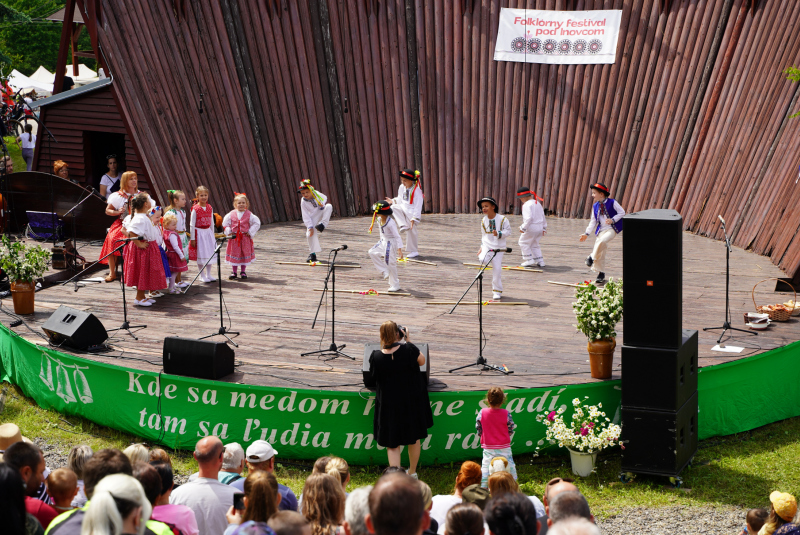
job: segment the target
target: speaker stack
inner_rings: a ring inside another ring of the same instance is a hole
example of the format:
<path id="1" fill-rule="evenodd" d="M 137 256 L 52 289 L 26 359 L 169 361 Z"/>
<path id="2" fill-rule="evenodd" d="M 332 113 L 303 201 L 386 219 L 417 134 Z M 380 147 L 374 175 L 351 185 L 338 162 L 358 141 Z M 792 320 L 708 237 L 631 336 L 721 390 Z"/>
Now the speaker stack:
<path id="1" fill-rule="evenodd" d="M 61 305 L 46 321 L 42 328 L 47 335 L 50 343 L 58 347 L 63 346 L 83 351 L 99 350 L 106 349 L 103 345 L 108 337 L 106 330 L 98 318 L 90 313 Z"/>
<path id="2" fill-rule="evenodd" d="M 648 210 L 625 215 L 623 239 L 623 291 L 624 342 L 622 348 L 622 439 L 625 445 L 622 455 L 622 479 L 629 473 L 641 473 L 671 477 L 676 484 L 680 484 L 680 473 L 689 464 L 697 449 L 698 438 L 697 425 L 698 401 L 697 390 L 698 360 L 698 334 L 696 330 L 682 330 L 682 218 L 675 210 Z"/>
<path id="3" fill-rule="evenodd" d="M 234 351 L 224 342 L 191 339 L 178 337 L 166 337 L 163 346 L 163 367 L 164 373 L 189 377 L 216 380 L 234 373 Z"/>

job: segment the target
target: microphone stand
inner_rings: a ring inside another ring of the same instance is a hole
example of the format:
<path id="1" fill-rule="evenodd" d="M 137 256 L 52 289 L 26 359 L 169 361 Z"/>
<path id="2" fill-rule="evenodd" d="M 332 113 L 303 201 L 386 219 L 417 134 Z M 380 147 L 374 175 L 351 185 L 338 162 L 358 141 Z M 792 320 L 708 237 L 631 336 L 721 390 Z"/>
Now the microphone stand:
<path id="1" fill-rule="evenodd" d="M 148 327 L 145 325 L 139 325 L 131 326 L 128 321 L 127 314 L 127 307 L 126 294 L 124 280 L 124 257 L 121 257 L 120 267 L 121 272 L 120 284 L 122 289 L 123 303 L 123 322 L 120 328 L 111 329 L 106 332 L 125 331 L 135 340 L 139 340 L 130 329 L 142 329 Z M 123 244 L 118 247 L 113 251 L 99 260 L 97 261 L 104 259 L 117 251 L 121 251 L 127 244 L 127 242 L 133 240 L 125 239 Z M 76 285 L 76 292 L 77 290 L 77 283 Z"/>
<path id="2" fill-rule="evenodd" d="M 227 236 L 220 239 L 214 254 L 206 263 L 192 282 L 192 285 L 211 260 L 215 254 L 217 258 L 218 275 L 217 279 L 218 283 L 220 322 L 219 330 L 215 333 L 199 338 L 197 340 L 201 340 L 215 336 L 220 335 L 226 338 L 228 343 L 232 344 L 235 347 L 240 347 L 227 335 L 229 334 L 238 336 L 241 332 L 232 331 L 228 331 L 224 325 L 223 316 L 223 300 L 221 268 L 221 257 L 220 253 L 222 245 L 228 240 Z M 184 292 L 188 290 L 191 286 L 191 284 Z"/>
<path id="3" fill-rule="evenodd" d="M 725 237 L 726 257 L 726 279 L 725 302 L 725 318 L 721 327 L 704 327 L 702 331 L 717 330 L 722 329 L 722 332 L 716 343 L 719 345 L 727 330 L 729 330 L 741 332 L 753 335 L 758 335 L 758 333 L 753 331 L 732 327 L 730 323 L 729 292 L 730 264 L 730 257 L 731 249 L 730 240 L 727 233 L 724 221 L 722 221 L 721 226 Z"/>
<path id="4" fill-rule="evenodd" d="M 514 373 L 503 366 L 490 365 L 483 355 L 483 335 L 482 312 L 483 303 L 482 298 L 483 276 L 484 272 L 496 255 L 497 250 L 491 250 L 492 256 L 481 267 L 478 274 L 458 301 L 448 313 L 452 314 L 475 283 L 477 280 L 478 284 L 479 302 L 478 301 L 479 316 L 479 354 L 475 363 L 469 364 L 451 369 L 448 373 L 452 373 L 459 370 L 474 366 L 480 366 L 482 371 L 495 371 L 507 375 Z"/>
<path id="5" fill-rule="evenodd" d="M 62 219 L 64 219 L 72 213 L 76 209 L 92 196 L 93 188 L 89 190 L 85 190 L 90 194 L 83 198 L 78 200 L 80 201 L 62 216 Z M 74 248 L 77 256 L 77 244 L 76 233 L 75 216 L 73 215 L 71 219 L 72 235 L 72 243 Z M 65 248 L 65 255 L 67 254 L 66 247 Z"/>
<path id="6" fill-rule="evenodd" d="M 331 343 L 328 349 L 314 351 L 300 354 L 301 356 L 320 355 L 325 356 L 332 355 L 328 358 L 324 359 L 324 361 L 332 360 L 341 356 L 352 360 L 356 359 L 344 353 L 340 349 L 346 348 L 346 343 L 339 346 L 335 343 L 335 267 L 336 257 L 338 254 L 338 249 L 333 249 L 333 258 L 330 262 L 328 272 L 324 282 L 324 286 L 320 300 L 314 320 L 312 324 L 312 330 L 315 326 L 324 297 L 328 291 L 328 282 L 331 281 L 332 304 L 331 337 Z"/>

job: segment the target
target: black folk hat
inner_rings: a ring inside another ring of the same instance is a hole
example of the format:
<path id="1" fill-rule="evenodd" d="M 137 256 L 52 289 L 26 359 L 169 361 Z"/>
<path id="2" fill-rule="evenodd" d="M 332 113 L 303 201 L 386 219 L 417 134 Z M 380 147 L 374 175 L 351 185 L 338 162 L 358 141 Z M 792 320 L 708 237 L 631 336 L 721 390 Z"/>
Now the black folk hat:
<path id="1" fill-rule="evenodd" d="M 408 169 L 404 169 L 399 172 L 399 177 L 414 181 L 419 181 L 419 172 L 414 170 Z"/>
<path id="2" fill-rule="evenodd" d="M 480 209 L 483 202 L 489 202 L 493 204 L 497 213 L 498 209 L 498 205 L 495 199 L 487 196 L 479 200 L 477 203 L 478 208 Z"/>
<path id="3" fill-rule="evenodd" d="M 592 185 L 591 184 L 590 189 L 594 189 L 602 193 L 607 196 L 611 195 L 610 194 L 609 188 L 604 184 L 600 183 L 596 183 Z"/>
<path id="4" fill-rule="evenodd" d="M 374 203 L 372 208 L 375 213 L 381 215 L 391 215 L 393 212 L 390 203 L 384 200 Z"/>

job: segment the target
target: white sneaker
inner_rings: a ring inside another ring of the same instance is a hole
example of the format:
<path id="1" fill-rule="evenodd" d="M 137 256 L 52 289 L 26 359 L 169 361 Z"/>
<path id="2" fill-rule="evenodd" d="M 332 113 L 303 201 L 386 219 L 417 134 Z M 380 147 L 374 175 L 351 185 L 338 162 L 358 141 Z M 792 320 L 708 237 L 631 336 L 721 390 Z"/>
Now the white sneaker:
<path id="1" fill-rule="evenodd" d="M 134 300 L 134 305 L 137 306 L 143 306 L 147 307 L 152 306 L 153 303 L 154 305 L 154 301 L 148 299 L 144 299 L 140 301 L 135 299 Z"/>
<path id="2" fill-rule="evenodd" d="M 388 290 L 388 292 L 397 292 L 401 289 L 398 285 L 398 287 L 390 287 Z"/>
<path id="3" fill-rule="evenodd" d="M 532 261 L 526 261 L 520 264 L 521 267 L 528 267 L 532 266 L 537 265 L 534 261 L 530 260 Z"/>
<path id="4" fill-rule="evenodd" d="M 415 258 L 419 256 L 419 254 L 418 252 L 414 252 L 406 255 L 408 259 L 409 258 Z"/>
<path id="5" fill-rule="evenodd" d="M 499 300 L 502 298 L 502 294 L 497 292 L 493 292 L 492 300 Z"/>
<path id="6" fill-rule="evenodd" d="M 538 264 L 539 267 L 545 267 L 545 263 L 544 261 L 540 261 Z"/>

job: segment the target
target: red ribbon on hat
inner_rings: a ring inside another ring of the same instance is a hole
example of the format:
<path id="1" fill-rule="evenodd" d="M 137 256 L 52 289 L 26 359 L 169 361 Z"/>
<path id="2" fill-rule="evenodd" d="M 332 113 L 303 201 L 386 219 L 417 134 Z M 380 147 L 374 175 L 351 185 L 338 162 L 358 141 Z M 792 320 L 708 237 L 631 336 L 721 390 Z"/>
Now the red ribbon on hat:
<path id="1" fill-rule="evenodd" d="M 597 183 L 592 186 L 592 187 L 599 190 L 604 192 L 609 195 L 609 191 L 606 187 L 599 183 Z"/>
<path id="2" fill-rule="evenodd" d="M 530 195 L 534 197 L 537 201 L 542 202 L 543 202 L 544 199 L 538 196 L 534 191 L 529 190 L 527 191 L 517 193 L 517 197 L 526 195 Z"/>

